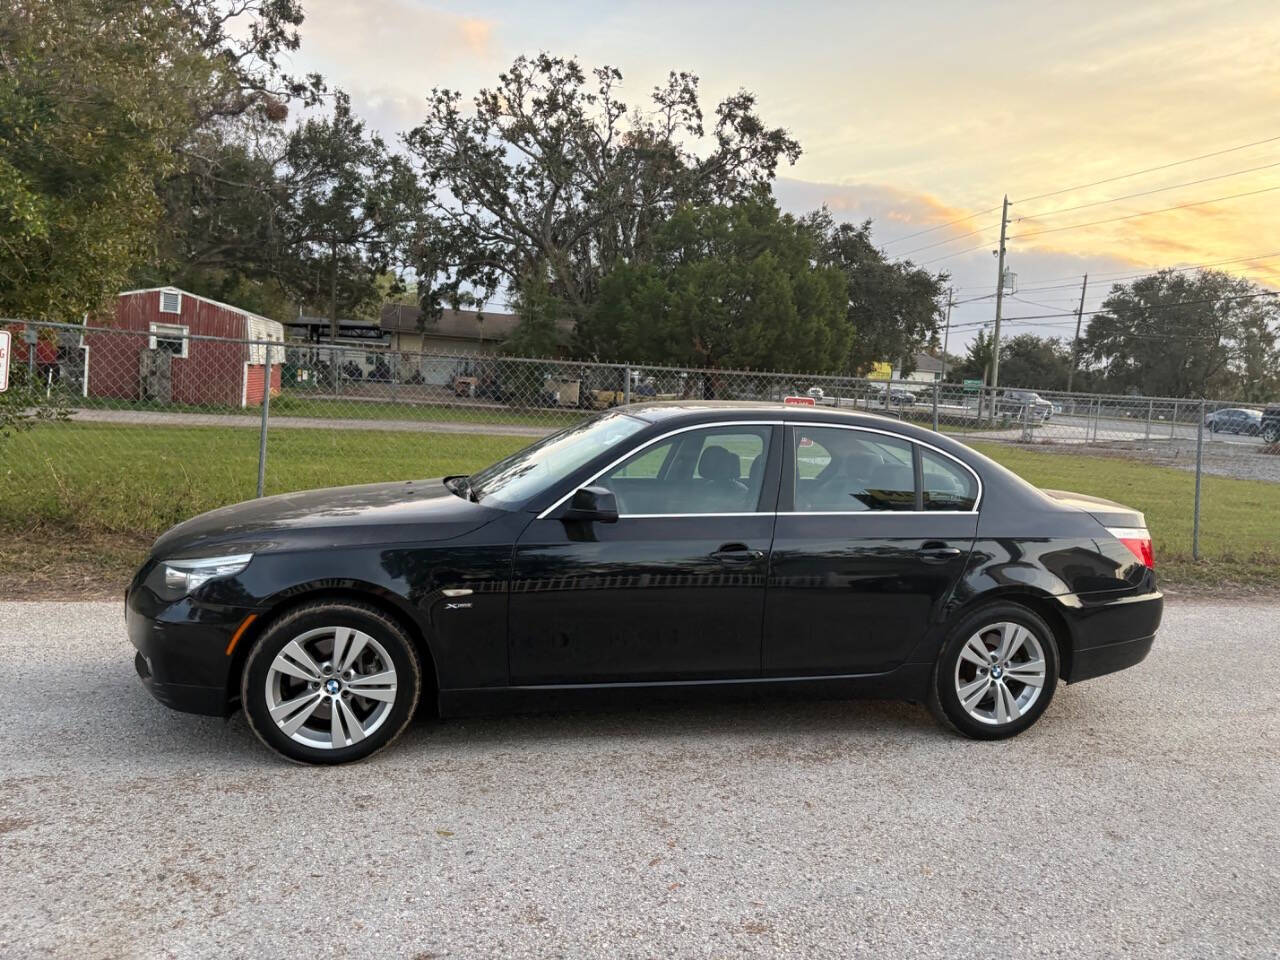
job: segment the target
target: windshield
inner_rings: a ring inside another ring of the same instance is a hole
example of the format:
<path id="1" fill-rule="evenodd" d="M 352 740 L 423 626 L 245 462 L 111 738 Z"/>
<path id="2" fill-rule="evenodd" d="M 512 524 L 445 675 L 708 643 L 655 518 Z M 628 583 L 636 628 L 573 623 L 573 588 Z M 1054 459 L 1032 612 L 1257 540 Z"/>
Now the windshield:
<path id="1" fill-rule="evenodd" d="M 551 435 L 481 471 L 468 479 L 474 499 L 499 507 L 510 506 L 526 500 L 565 478 L 598 455 L 648 426 L 646 422 L 624 414 L 609 413 Z"/>

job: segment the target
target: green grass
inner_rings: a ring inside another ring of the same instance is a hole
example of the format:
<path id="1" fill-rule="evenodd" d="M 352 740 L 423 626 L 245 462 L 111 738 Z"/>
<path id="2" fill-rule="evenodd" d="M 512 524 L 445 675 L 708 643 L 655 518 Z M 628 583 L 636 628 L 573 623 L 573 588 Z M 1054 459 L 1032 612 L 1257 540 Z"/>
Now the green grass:
<path id="1" fill-rule="evenodd" d="M 379 400 L 362 399 L 359 395 L 347 396 L 319 395 L 306 390 L 287 389 L 284 393 L 272 398 L 269 412 L 272 417 L 310 417 L 326 419 L 475 423 L 555 427 L 563 426 L 590 415 L 591 411 L 572 409 L 523 409 L 501 405 L 466 405 L 476 402 L 460 399 L 455 403 L 422 401 L 406 398 Z M 75 409 L 127 410 L 143 413 L 182 413 L 231 415 L 254 419 L 261 418 L 260 406 L 244 407 L 218 404 L 142 403 L 132 399 L 67 397 L 65 403 Z"/>
<path id="2" fill-rule="evenodd" d="M 73 422 L 39 427 L 5 441 L 0 504 L 0 523 L 10 525 L 35 523 L 154 534 L 195 513 L 255 496 L 258 458 L 258 431 L 231 427 L 161 427 Z M 428 432 L 301 429 L 280 429 L 270 434 L 265 493 L 278 493 L 315 487 L 426 477 L 473 471 L 529 443 L 529 438 Z"/>
<path id="3" fill-rule="evenodd" d="M 134 561 L 148 540 L 175 522 L 213 507 L 253 497 L 256 489 L 258 431 L 231 427 L 164 427 L 74 422 L 40 426 L 0 442 L 0 544 L 0 564 L 18 578 L 38 554 L 40 564 L 94 562 L 94 555 L 126 557 L 110 568 Z M 1280 586 L 1280 485 L 1218 477 L 1204 477 L 1200 545 L 1205 562 L 1192 563 L 1190 553 L 1194 476 L 1188 472 L 1121 459 L 1029 450 L 999 444 L 977 443 L 978 448 L 1038 486 L 1072 490 L 1113 499 L 1145 511 L 1156 542 L 1158 564 L 1167 581 L 1190 584 Z M 279 429 L 270 434 L 266 492 L 471 472 L 529 443 L 526 437 L 419 432 L 305 429 Z"/>
<path id="4" fill-rule="evenodd" d="M 287 393 L 271 400 L 270 415 L 368 420 L 385 420 L 472 423 L 557 427 L 567 425 L 586 416 L 591 412 L 572 409 L 556 410 L 525 410 L 498 405 L 492 407 L 456 405 L 441 403 L 367 400 L 341 397 L 336 398 Z"/>

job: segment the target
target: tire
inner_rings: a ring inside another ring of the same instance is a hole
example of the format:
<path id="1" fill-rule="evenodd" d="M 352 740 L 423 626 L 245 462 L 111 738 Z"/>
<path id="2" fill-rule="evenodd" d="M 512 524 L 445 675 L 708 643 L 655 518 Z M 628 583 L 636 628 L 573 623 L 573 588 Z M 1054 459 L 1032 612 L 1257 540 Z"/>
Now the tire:
<path id="1" fill-rule="evenodd" d="M 950 631 L 936 663 L 929 693 L 929 707 L 942 724 L 972 739 L 995 740 L 1013 736 L 1032 726 L 1050 704 L 1058 682 L 1060 658 L 1053 632 L 1037 613 L 1015 602 L 993 603 L 965 615 Z M 987 663 L 986 686 L 978 686 L 984 678 L 974 660 L 977 643 L 989 652 L 999 652 L 1001 643 L 1006 641 L 1007 624 L 1014 629 L 1009 638 L 1015 641 L 1012 659 Z M 968 708 L 961 700 L 962 689 L 971 697 Z M 1042 664 L 1037 674 L 1034 661 Z"/>
<path id="2" fill-rule="evenodd" d="M 421 695 L 422 671 L 417 649 L 401 627 L 383 612 L 369 605 L 344 600 L 311 602 L 290 611 L 268 626 L 249 652 L 241 679 L 241 703 L 252 730 L 265 745 L 292 761 L 310 764 L 340 764 L 364 759 L 397 739 L 414 715 Z M 334 664 L 335 653 L 343 658 Z"/>
<path id="3" fill-rule="evenodd" d="M 1280 441 L 1280 424 L 1270 424 L 1262 430 L 1262 438 L 1268 443 L 1275 443 Z"/>

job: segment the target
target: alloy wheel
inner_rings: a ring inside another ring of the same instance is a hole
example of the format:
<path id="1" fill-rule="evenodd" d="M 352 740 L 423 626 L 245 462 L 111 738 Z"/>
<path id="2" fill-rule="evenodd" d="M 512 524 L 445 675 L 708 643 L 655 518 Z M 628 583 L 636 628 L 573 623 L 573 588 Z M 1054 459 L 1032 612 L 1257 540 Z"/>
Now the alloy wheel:
<path id="1" fill-rule="evenodd" d="M 980 723 L 998 726 L 1016 722 L 1037 702 L 1046 683 L 1046 659 L 1041 643 L 1032 630 L 1018 623 L 1003 620 L 981 628 L 972 634 L 961 649 L 954 672 L 955 691 L 961 706 L 969 716 Z"/>
<path id="2" fill-rule="evenodd" d="M 350 627 L 336 626 L 308 630 L 288 642 L 271 662 L 264 685 L 269 716 L 286 736 L 308 748 L 337 750 L 362 742 L 382 726 L 391 712 L 397 697 L 397 673 L 388 651 L 372 635 Z"/>

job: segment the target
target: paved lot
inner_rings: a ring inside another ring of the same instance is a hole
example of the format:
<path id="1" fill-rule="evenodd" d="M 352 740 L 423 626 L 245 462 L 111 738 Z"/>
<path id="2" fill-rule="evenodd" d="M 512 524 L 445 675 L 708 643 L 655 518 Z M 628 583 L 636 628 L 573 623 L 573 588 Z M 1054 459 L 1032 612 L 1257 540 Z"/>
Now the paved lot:
<path id="1" fill-rule="evenodd" d="M 154 704 L 134 682 L 118 604 L 0 604 L 0 662 L 7 690 L 0 703 L 0 955 L 7 957 L 592 957 L 1117 957 L 1264 957 L 1280 953 L 1280 648 L 1279 605 L 1172 603 L 1155 653 L 1131 672 L 1063 689 L 1037 729 L 1004 744 L 975 744 L 942 734 L 921 707 L 875 703 L 681 707 L 619 714 L 417 724 L 398 747 L 352 769 L 316 770 L 279 763 L 257 745 L 244 722 L 183 717 Z"/>

